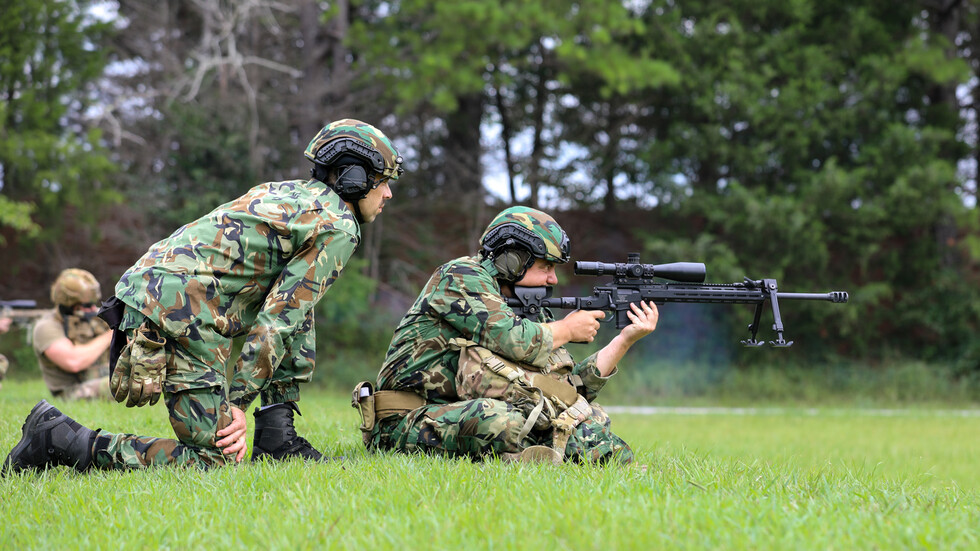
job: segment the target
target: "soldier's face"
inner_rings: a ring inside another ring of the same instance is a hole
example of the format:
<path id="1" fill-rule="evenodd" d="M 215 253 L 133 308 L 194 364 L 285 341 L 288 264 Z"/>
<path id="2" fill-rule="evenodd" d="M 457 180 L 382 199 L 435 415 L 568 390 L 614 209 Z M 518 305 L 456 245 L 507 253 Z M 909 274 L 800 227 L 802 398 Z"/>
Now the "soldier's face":
<path id="1" fill-rule="evenodd" d="M 515 285 L 530 287 L 552 286 L 557 284 L 558 282 L 554 263 L 541 259 L 535 259 L 534 264 L 528 268 L 524 275 Z"/>
<path id="2" fill-rule="evenodd" d="M 360 200 L 358 204 L 364 223 L 371 223 L 382 212 L 385 202 L 393 197 L 388 181 L 386 180 L 382 184 L 368 192 L 366 196 Z"/>
<path id="3" fill-rule="evenodd" d="M 93 318 L 97 315 L 99 308 L 99 304 L 95 303 L 86 303 L 84 304 L 78 304 L 73 307 L 73 313 L 74 315 L 87 320 Z"/>

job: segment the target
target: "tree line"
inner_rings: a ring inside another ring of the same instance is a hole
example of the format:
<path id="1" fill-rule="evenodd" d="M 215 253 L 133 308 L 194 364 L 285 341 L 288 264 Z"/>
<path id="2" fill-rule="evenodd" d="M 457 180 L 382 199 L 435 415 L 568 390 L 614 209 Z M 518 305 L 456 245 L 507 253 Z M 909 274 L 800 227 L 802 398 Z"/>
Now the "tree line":
<path id="1" fill-rule="evenodd" d="M 344 116 L 367 120 L 385 131 L 405 155 L 407 172 L 382 223 L 365 231 L 361 286 L 411 296 L 447 252 L 470 253 L 482 227 L 499 207 L 517 202 L 569 214 L 578 258 L 636 247 L 648 259 L 705 261 L 714 281 L 737 281 L 749 273 L 793 282 L 794 289 L 851 290 L 852 303 L 845 308 L 803 307 L 796 326 L 823 337 L 807 354 L 832 353 L 879 360 L 898 353 L 980 369 L 980 346 L 974 336 L 980 320 L 980 238 L 976 202 L 977 143 L 978 5 L 960 0 L 650 0 L 590 3 L 567 0 L 512 1 L 362 0 L 206 0 L 164 1 L 4 0 L 0 28 L 0 228 L 3 293 L 45 295 L 39 281 L 51 281 L 59 269 L 75 265 L 92 269 L 107 286 L 154 240 L 261 181 L 305 177 L 308 167 L 301 150 L 324 123 Z M 504 184 L 494 194 L 485 186 L 492 177 Z"/>

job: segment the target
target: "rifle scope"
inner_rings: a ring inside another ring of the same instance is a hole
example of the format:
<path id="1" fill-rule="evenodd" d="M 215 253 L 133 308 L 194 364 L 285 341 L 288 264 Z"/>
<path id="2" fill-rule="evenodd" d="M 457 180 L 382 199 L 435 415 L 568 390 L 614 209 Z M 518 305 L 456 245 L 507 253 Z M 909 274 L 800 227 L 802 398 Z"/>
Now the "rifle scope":
<path id="1" fill-rule="evenodd" d="M 612 275 L 618 279 L 623 278 L 648 279 L 655 277 L 681 282 L 703 283 L 706 276 L 705 263 L 681 262 L 655 265 L 639 263 L 639 255 L 629 254 L 629 262 L 623 263 L 609 263 L 585 261 L 576 261 L 574 265 L 574 274 L 579 275 L 589 275 L 593 276 Z"/>

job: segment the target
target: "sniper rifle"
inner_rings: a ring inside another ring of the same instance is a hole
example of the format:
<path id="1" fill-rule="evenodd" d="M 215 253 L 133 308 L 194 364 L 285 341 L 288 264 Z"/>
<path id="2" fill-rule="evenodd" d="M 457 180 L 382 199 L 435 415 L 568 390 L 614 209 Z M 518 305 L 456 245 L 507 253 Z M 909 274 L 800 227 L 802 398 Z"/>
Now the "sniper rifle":
<path id="1" fill-rule="evenodd" d="M 849 294 L 841 290 L 825 293 L 798 293 L 780 292 L 775 279 L 752 280 L 746 277 L 742 283 L 720 284 L 704 283 L 706 271 L 704 263 L 682 262 L 655 265 L 641 264 L 639 253 L 630 253 L 626 263 L 608 263 L 577 260 L 574 265 L 574 275 L 601 276 L 610 275 L 614 278 L 612 284 L 594 287 L 592 296 L 583 297 L 551 297 L 552 287 L 527 287 L 515 286 L 515 297 L 507 298 L 507 302 L 521 317 L 536 317 L 542 308 L 601 310 L 613 313 L 617 328 L 621 329 L 631 324 L 627 315 L 631 304 L 650 300 L 659 305 L 670 302 L 697 303 L 756 304 L 753 322 L 748 326 L 750 338 L 740 341 L 743 345 L 753 347 L 761 346 L 765 343 L 756 339 L 765 303 L 770 303 L 774 321 L 773 328 L 777 338 L 769 344 L 778 347 L 790 347 L 794 342 L 783 339 L 784 327 L 780 314 L 779 300 L 819 300 L 846 304 Z M 655 278 L 672 281 L 668 282 L 655 281 Z"/>

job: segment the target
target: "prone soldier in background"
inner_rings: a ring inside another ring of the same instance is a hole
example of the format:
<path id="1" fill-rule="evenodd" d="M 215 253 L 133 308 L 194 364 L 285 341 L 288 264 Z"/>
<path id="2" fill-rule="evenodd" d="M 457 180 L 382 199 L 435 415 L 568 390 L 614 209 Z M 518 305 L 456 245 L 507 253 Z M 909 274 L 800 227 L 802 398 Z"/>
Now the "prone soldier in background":
<path id="1" fill-rule="evenodd" d="M 7 457 L 2 470 L 19 471 L 66 464 L 82 472 L 90 468 L 121 469 L 163 465 L 209 467 L 242 461 L 247 450 L 246 409 L 259 396 L 262 406 L 255 411 L 253 458 L 322 460 L 322 454 L 296 433 L 292 419 L 300 396 L 299 385 L 312 379 L 315 357 L 314 307 L 338 277 L 360 242 L 360 225 L 374 221 L 391 195 L 389 182 L 400 177 L 402 159 L 388 138 L 378 128 L 357 120 L 343 119 L 324 126 L 303 153 L 314 164 L 310 179 L 264 183 L 174 232 L 171 236 L 155 244 L 122 278 L 99 314 L 115 329 L 110 355 L 110 387 L 116 400 L 130 407 L 155 403 L 162 395 L 176 438 L 158 438 L 88 429 L 42 400 L 25 419 L 20 440 Z M 245 337 L 230 385 L 225 373 L 234 337 Z"/>
<path id="2" fill-rule="evenodd" d="M 375 387 L 366 381 L 355 387 L 352 405 L 361 412 L 364 441 L 369 450 L 421 451 L 479 458 L 496 455 L 506 460 L 563 462 L 566 457 L 578 462 L 633 461 L 631 448 L 610 430 L 610 419 L 595 400 L 628 348 L 656 328 L 658 313 L 655 303 L 635 304 L 627 315 L 632 322 L 601 350 L 577 364 L 563 344 L 593 341 L 603 312 L 577 310 L 556 322 L 546 308 L 535 319 L 521 318 L 506 303 L 515 286 L 539 287 L 558 284 L 554 265 L 569 261 L 569 242 L 564 231 L 549 214 L 530 208 L 515 206 L 498 214 L 483 233 L 480 254 L 453 260 L 438 268 L 396 329 Z"/>
<path id="3" fill-rule="evenodd" d="M 46 386 L 54 397 L 69 400 L 109 398 L 109 356 L 108 351 L 112 335 L 107 324 L 97 317 L 101 296 L 100 286 L 94 275 L 85 270 L 72 268 L 61 271 L 51 288 L 51 299 L 56 308 L 45 314 L 35 322 L 32 333 L 33 348 Z"/>

